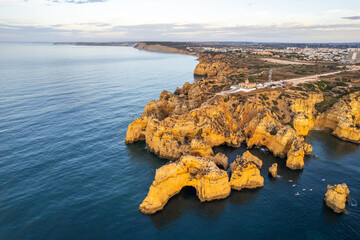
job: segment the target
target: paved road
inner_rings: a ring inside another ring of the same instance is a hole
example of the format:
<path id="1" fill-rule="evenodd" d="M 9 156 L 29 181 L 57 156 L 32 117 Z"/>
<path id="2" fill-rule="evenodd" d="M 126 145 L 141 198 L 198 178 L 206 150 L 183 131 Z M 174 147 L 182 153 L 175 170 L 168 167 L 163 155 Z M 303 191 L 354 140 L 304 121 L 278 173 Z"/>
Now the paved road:
<path id="1" fill-rule="evenodd" d="M 291 82 L 296 85 L 297 84 L 306 82 L 310 81 L 314 81 L 318 80 L 319 77 L 323 76 L 327 76 L 337 74 L 343 72 L 341 71 L 335 71 L 337 72 L 333 72 L 327 73 L 314 75 L 298 78 L 284 80 L 280 80 L 275 82 L 268 82 L 263 84 L 265 85 L 269 85 L 278 83 L 283 82 Z M 232 86 L 232 88 L 231 90 L 223 91 L 215 95 L 226 95 L 236 93 L 241 91 L 242 92 L 250 92 L 255 90 L 257 89 L 247 89 L 241 88 L 238 86 Z"/>

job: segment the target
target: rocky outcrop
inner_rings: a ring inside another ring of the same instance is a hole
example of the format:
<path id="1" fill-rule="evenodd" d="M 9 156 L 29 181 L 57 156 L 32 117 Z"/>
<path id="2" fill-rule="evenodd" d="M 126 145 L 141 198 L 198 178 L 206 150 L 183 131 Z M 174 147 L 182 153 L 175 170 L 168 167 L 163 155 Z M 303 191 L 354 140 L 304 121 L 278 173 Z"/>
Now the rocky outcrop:
<path id="1" fill-rule="evenodd" d="M 250 189 L 264 186 L 264 178 L 260 174 L 260 170 L 258 165 L 260 161 L 262 166 L 261 160 L 254 156 L 249 152 L 247 150 L 246 154 L 244 153 L 242 157 L 238 156 L 237 157 L 230 167 L 231 171 L 231 175 L 230 184 L 232 189 L 238 190 L 245 189 L 245 188 Z"/>
<path id="2" fill-rule="evenodd" d="M 177 89 L 174 94 L 164 91 L 161 95 L 159 100 L 150 102 L 145 108 L 142 116 L 129 125 L 128 132 L 126 138 L 126 143 L 131 143 L 140 140 L 145 140 L 149 150 L 163 158 L 175 160 L 184 155 L 190 155 L 201 156 L 213 160 L 226 170 L 227 160 L 225 156 L 214 156 L 212 148 L 223 144 L 237 148 L 245 140 L 249 149 L 254 146 L 265 146 L 276 156 L 283 158 L 288 157 L 288 167 L 295 169 L 303 169 L 303 156 L 310 153 L 311 145 L 305 144 L 303 138 L 297 138 L 297 133 L 290 125 L 286 125 L 281 122 L 277 113 L 273 111 L 258 97 L 238 99 L 234 97 L 225 101 L 220 97 L 214 99 L 212 105 L 205 102 L 198 106 L 207 97 L 201 98 L 196 105 L 193 100 L 204 95 L 203 85 L 209 82 L 199 81 L 193 84 L 185 83 L 182 89 Z M 223 82 L 222 78 L 216 81 Z M 282 107 L 288 104 L 281 103 Z M 276 97 L 280 96 L 272 93 Z"/>
<path id="3" fill-rule="evenodd" d="M 341 212 L 347 213 L 347 212 L 346 208 L 345 210 L 346 204 L 350 199 L 350 195 L 349 197 L 350 192 L 346 184 L 342 183 L 343 184 L 333 185 L 328 185 L 327 187 L 327 191 L 325 194 L 325 199 L 324 199 L 327 206 L 332 209 L 336 213 L 343 213 Z"/>
<path id="4" fill-rule="evenodd" d="M 295 114 L 293 122 L 294 129 L 296 130 L 297 135 L 299 135 L 306 136 L 310 130 L 314 127 L 314 121 L 316 113 L 315 104 L 319 103 L 323 101 L 323 95 L 320 93 L 313 93 L 308 95 L 308 97 L 304 98 L 296 98 L 293 102 L 291 106 L 291 109 Z"/>
<path id="5" fill-rule="evenodd" d="M 304 168 L 304 156 L 306 155 L 310 155 L 312 151 L 312 146 L 309 144 L 304 142 L 303 138 L 298 137 L 292 142 L 291 147 L 287 154 L 287 158 L 286 165 L 289 168 L 293 170 L 299 170 Z"/>
<path id="6" fill-rule="evenodd" d="M 152 214 L 162 209 L 170 198 L 181 191 L 182 188 L 186 186 L 191 186 L 195 188 L 200 201 L 208 201 L 225 198 L 229 195 L 231 190 L 227 173 L 223 170 L 219 169 L 213 162 L 204 158 L 192 156 L 184 156 L 178 161 L 167 164 L 156 170 L 155 179 L 150 188 L 147 196 L 139 207 L 140 211 L 146 214 Z"/>
<path id="7" fill-rule="evenodd" d="M 244 139 L 240 132 L 235 118 L 230 112 L 231 105 L 219 104 L 220 105 L 205 106 L 191 111 L 187 114 L 179 115 L 173 115 L 162 120 L 160 120 L 154 116 L 142 117 L 136 120 L 129 126 L 126 138 L 126 143 L 131 143 L 140 140 L 145 140 L 149 150 L 163 158 L 172 159 L 177 159 L 186 154 L 191 154 L 207 157 L 212 154 L 211 147 L 217 146 L 224 144 L 235 147 L 239 146 Z"/>
<path id="8" fill-rule="evenodd" d="M 360 103 L 359 92 L 347 95 L 334 104 L 331 108 L 326 111 L 318 116 L 316 120 L 316 127 L 318 128 L 329 129 L 333 131 L 332 134 L 344 140 L 353 142 L 360 143 Z"/>
<path id="9" fill-rule="evenodd" d="M 265 146 L 276 156 L 285 157 L 290 149 L 292 143 L 296 137 L 296 133 L 294 129 L 287 125 L 282 125 L 280 121 L 276 120 L 276 119 L 271 113 L 267 112 L 264 114 L 258 114 L 251 120 L 247 126 L 244 131 L 247 137 L 247 143 L 248 149 L 255 145 L 260 147 L 261 146 Z"/>
<path id="10" fill-rule="evenodd" d="M 273 163 L 269 169 L 269 171 L 270 175 L 274 178 L 277 178 L 278 177 L 277 170 L 277 165 L 278 167 L 277 163 Z"/>
<path id="11" fill-rule="evenodd" d="M 204 76 L 208 77 L 225 75 L 227 70 L 229 70 L 229 67 L 225 64 L 227 63 L 220 62 L 216 61 L 218 62 L 202 63 L 200 63 L 196 66 L 194 71 L 194 75 L 199 76 Z"/>
<path id="12" fill-rule="evenodd" d="M 214 156 L 210 156 L 209 159 L 215 163 L 216 165 L 224 169 L 225 171 L 228 167 L 228 159 L 226 155 L 222 153 L 218 153 Z"/>

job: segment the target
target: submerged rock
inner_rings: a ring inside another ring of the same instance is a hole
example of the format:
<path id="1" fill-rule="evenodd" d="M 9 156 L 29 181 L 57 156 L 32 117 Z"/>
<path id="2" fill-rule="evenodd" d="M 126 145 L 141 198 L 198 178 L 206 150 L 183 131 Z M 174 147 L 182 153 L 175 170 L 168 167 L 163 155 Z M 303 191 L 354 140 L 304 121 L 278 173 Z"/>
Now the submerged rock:
<path id="1" fill-rule="evenodd" d="M 324 199 L 327 206 L 332 209 L 336 213 L 343 213 L 341 212 L 347 213 L 347 212 L 346 208 L 345 210 L 346 204 L 350 199 L 349 193 L 350 193 L 349 189 L 345 183 L 341 183 L 343 184 L 332 185 L 328 185 L 327 187 L 327 191 L 325 194 L 325 199 Z"/>
<path id="2" fill-rule="evenodd" d="M 169 163 L 156 170 L 155 180 L 153 182 L 150 188 L 147 196 L 141 204 L 139 208 L 142 213 L 148 214 L 152 214 L 162 209 L 171 197 L 180 192 L 183 187 L 187 186 L 191 186 L 195 188 L 200 201 L 208 201 L 225 198 L 229 195 L 231 190 L 226 171 L 219 169 L 214 162 L 201 157 L 189 156 L 185 156 L 175 162 Z"/>
<path id="3" fill-rule="evenodd" d="M 264 178 L 260 174 L 259 165 L 262 166 L 262 161 L 256 157 L 252 155 L 248 150 L 242 157 L 238 156 L 234 162 L 230 166 L 231 171 L 231 175 L 230 184 L 232 189 L 239 190 L 246 188 L 250 189 L 264 186 Z"/>
<path id="4" fill-rule="evenodd" d="M 275 178 L 278 176 L 277 173 L 277 165 L 278 167 L 277 163 L 273 163 L 269 169 L 269 172 L 272 177 Z"/>

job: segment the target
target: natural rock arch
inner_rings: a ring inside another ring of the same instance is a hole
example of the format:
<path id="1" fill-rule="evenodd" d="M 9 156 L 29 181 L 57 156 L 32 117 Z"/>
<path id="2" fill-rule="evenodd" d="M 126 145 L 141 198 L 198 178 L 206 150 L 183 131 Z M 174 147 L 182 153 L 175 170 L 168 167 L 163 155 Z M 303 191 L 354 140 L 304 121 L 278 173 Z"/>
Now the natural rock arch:
<path id="1" fill-rule="evenodd" d="M 227 173 L 223 170 L 219 169 L 214 162 L 204 158 L 192 156 L 184 156 L 178 161 L 167 164 L 160 168 L 156 172 L 155 179 L 150 188 L 147 196 L 141 204 L 139 208 L 141 212 L 148 214 L 152 214 L 162 209 L 171 197 L 177 194 L 185 187 L 193 187 L 196 189 L 196 193 L 201 202 L 225 198 L 230 194 L 231 189 Z"/>

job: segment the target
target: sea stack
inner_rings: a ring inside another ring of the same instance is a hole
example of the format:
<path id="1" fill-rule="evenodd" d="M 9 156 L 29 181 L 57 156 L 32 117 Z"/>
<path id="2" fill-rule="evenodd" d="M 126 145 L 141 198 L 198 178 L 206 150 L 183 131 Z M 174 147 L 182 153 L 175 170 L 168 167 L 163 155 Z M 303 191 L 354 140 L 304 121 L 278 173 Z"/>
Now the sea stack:
<path id="1" fill-rule="evenodd" d="M 349 195 L 350 191 L 345 183 L 341 183 L 343 184 L 332 185 L 328 185 L 327 187 L 327 191 L 325 194 L 325 199 L 324 199 L 327 206 L 332 209 L 335 213 L 341 213 L 343 212 L 347 214 L 347 210 L 345 209 L 346 205 L 346 201 L 347 202 L 351 199 Z"/>
<path id="2" fill-rule="evenodd" d="M 244 188 L 250 189 L 264 186 L 264 178 L 260 174 L 260 166 L 262 165 L 262 161 L 248 151 L 241 156 L 237 156 L 235 160 L 230 166 L 231 171 L 231 175 L 230 184 L 232 189 L 239 190 L 246 189 Z"/>
<path id="3" fill-rule="evenodd" d="M 276 178 L 278 176 L 277 173 L 277 163 L 273 163 L 269 169 L 269 174 L 274 178 Z"/>

